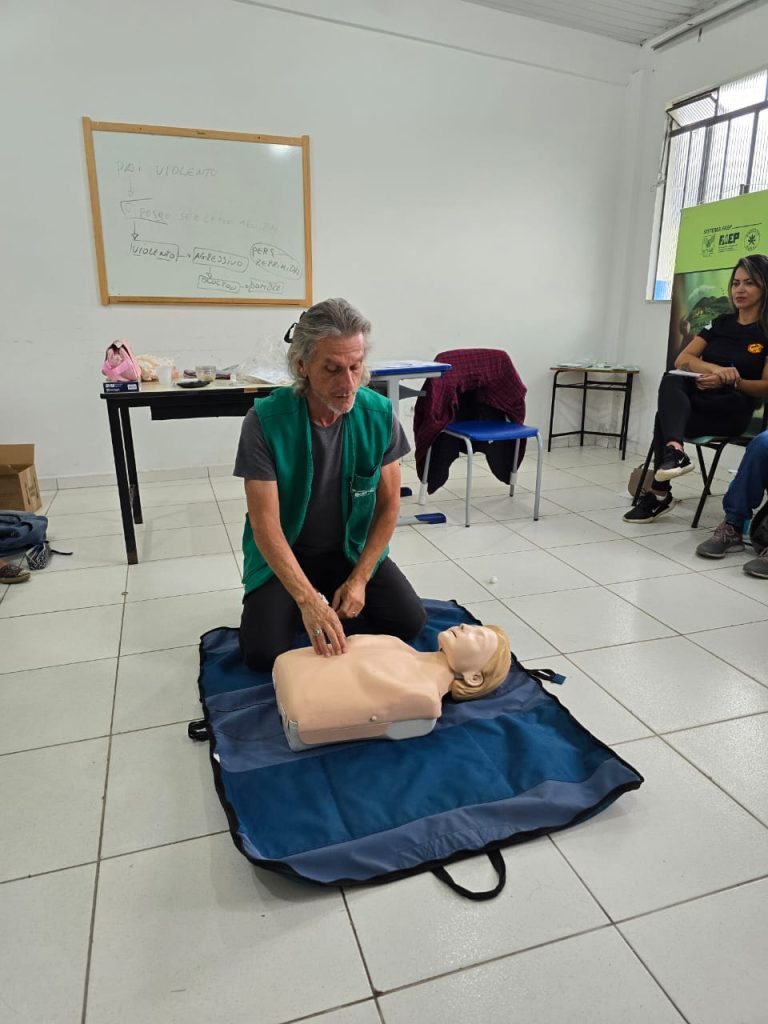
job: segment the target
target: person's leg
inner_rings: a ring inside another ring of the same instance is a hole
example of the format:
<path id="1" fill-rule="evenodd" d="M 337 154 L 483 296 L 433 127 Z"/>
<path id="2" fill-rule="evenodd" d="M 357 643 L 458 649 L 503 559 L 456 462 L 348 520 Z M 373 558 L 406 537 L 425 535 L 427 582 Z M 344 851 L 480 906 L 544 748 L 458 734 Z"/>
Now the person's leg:
<path id="1" fill-rule="evenodd" d="M 714 530 L 712 536 L 697 546 L 696 553 L 702 557 L 711 558 L 722 558 L 728 553 L 738 553 L 744 550 L 743 532 L 744 522 L 752 516 L 752 511 L 760 505 L 768 488 L 768 432 L 764 432 L 751 441 L 746 450 L 738 470 L 723 499 L 725 518 Z"/>
<path id="2" fill-rule="evenodd" d="M 749 519 L 762 500 L 768 487 L 768 432 L 764 432 L 749 443 L 738 470 L 723 499 L 724 519 L 714 530 L 712 536 L 697 546 L 696 553 L 705 558 L 723 558 L 725 554 L 742 552 L 744 548 L 742 532 L 745 520 Z"/>
<path id="3" fill-rule="evenodd" d="M 351 626 L 352 631 L 394 635 L 405 641 L 413 639 L 425 625 L 427 617 L 423 604 L 407 579 L 393 561 L 386 557 L 368 583 L 366 589 L 366 603 L 359 621 Z"/>
<path id="4" fill-rule="evenodd" d="M 690 416 L 685 428 L 685 437 L 696 437 L 704 435 L 733 437 L 741 435 L 751 421 L 754 411 L 753 403 L 742 393 L 729 389 L 715 392 L 698 392 L 692 397 Z"/>
<path id="5" fill-rule="evenodd" d="M 698 391 L 694 388 L 689 397 L 690 411 L 682 432 L 683 437 L 696 437 L 704 435 L 719 436 L 737 436 L 743 433 L 752 418 L 753 408 L 751 401 L 739 392 L 729 389 L 713 391 Z M 655 481 L 668 481 L 693 470 L 693 464 L 674 438 L 667 442 L 664 459 L 655 475 Z"/>
<path id="6" fill-rule="evenodd" d="M 658 396 L 657 431 L 659 437 L 654 446 L 655 466 L 653 490 L 663 497 L 670 493 L 669 481 L 677 477 L 692 471 L 693 466 L 683 447 L 683 442 L 690 419 L 695 391 L 695 383 L 693 378 L 665 375 L 660 384 Z"/>
<path id="7" fill-rule="evenodd" d="M 660 482 L 654 478 L 650 488 L 642 494 L 637 503 L 623 515 L 623 519 L 628 522 L 643 524 L 651 522 L 671 509 L 672 505 L 672 499 L 669 481 Z M 659 413 L 657 412 L 654 423 L 653 446 L 653 458 L 655 467 L 661 466 L 666 448 L 666 444 Z"/>
<path id="8" fill-rule="evenodd" d="M 754 438 L 747 447 L 737 472 L 723 499 L 723 507 L 725 514 L 725 521 L 741 529 L 745 520 L 751 517 L 753 512 L 762 502 L 768 487 L 768 430 Z"/>
<path id="9" fill-rule="evenodd" d="M 302 627 L 302 620 L 295 602 L 277 578 L 273 576 L 266 583 L 252 591 L 244 598 L 239 637 L 241 654 L 246 665 L 253 670 L 269 671 L 278 655 L 291 648 L 297 632 Z"/>
<path id="10" fill-rule="evenodd" d="M 658 395 L 657 417 L 663 445 L 674 444 L 681 447 L 686 433 L 686 426 L 692 410 L 691 397 L 695 387 L 694 378 L 665 375 L 662 378 L 659 386 Z M 663 457 L 663 446 L 660 453 Z"/>

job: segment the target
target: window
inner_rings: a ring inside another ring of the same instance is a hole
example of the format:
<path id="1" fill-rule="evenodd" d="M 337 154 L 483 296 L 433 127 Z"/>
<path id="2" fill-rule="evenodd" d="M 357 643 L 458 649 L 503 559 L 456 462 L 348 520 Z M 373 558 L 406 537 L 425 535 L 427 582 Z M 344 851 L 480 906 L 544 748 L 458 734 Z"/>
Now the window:
<path id="1" fill-rule="evenodd" d="M 685 208 L 742 194 L 768 189 L 768 71 L 762 71 L 672 105 L 667 112 L 667 125 L 657 198 L 657 214 L 661 210 L 657 252 L 653 254 L 655 265 L 651 297 L 657 301 L 670 298 L 681 211 Z"/>

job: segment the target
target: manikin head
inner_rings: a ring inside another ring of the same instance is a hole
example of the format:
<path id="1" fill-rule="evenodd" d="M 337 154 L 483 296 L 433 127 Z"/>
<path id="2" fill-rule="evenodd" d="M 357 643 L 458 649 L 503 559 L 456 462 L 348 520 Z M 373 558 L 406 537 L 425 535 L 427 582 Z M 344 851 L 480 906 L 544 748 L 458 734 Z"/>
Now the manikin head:
<path id="1" fill-rule="evenodd" d="M 508 636 L 500 627 L 462 624 L 441 632 L 438 636 L 438 644 L 455 676 L 450 695 L 460 700 L 477 698 L 491 692 L 506 678 L 510 668 L 511 654 Z"/>
<path id="2" fill-rule="evenodd" d="M 291 340 L 287 358 L 295 393 L 306 397 L 311 406 L 323 408 L 338 416 L 350 411 L 353 407 L 357 390 L 368 383 L 370 376 L 365 363 L 371 326 L 369 321 L 343 298 L 333 298 L 319 303 L 304 312 L 286 337 Z"/>

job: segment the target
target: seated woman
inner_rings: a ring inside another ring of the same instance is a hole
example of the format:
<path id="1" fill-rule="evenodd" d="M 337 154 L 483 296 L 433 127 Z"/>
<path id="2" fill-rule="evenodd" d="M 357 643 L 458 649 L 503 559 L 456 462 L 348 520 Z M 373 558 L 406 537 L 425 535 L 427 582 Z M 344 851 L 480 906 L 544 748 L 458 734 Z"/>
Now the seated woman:
<path id="1" fill-rule="evenodd" d="M 273 677 L 278 705 L 290 747 L 297 750 L 316 744 L 377 737 L 407 738 L 428 733 L 441 713 L 442 699 L 448 692 L 456 700 L 475 699 L 493 691 L 507 676 L 512 661 L 508 636 L 500 627 L 461 624 L 438 634 L 438 652 L 418 652 L 395 636 L 362 634 L 348 637 L 346 653 L 334 658 L 318 658 L 312 647 L 288 651 L 278 656 L 274 663 Z"/>
<path id="2" fill-rule="evenodd" d="M 693 466 L 683 447 L 684 438 L 705 435 L 733 437 L 742 434 L 750 422 L 755 409 L 768 395 L 768 256 L 757 254 L 741 259 L 732 272 L 729 284 L 730 299 L 735 312 L 719 316 L 688 343 L 675 360 L 675 368 L 693 373 L 699 376 L 664 375 L 659 388 L 658 405 L 654 428 L 654 479 L 651 487 L 623 517 L 628 522 L 649 523 L 672 508 L 671 480 L 692 470 Z"/>

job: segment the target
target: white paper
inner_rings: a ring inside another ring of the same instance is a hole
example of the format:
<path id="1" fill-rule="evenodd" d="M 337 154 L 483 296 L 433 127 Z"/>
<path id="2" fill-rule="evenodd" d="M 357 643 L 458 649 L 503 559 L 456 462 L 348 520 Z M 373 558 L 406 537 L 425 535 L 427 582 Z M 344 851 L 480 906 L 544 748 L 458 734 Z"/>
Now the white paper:
<path id="1" fill-rule="evenodd" d="M 668 371 L 667 372 L 671 375 L 677 375 L 687 377 L 698 378 L 705 375 L 703 373 L 679 369 L 673 369 Z"/>

